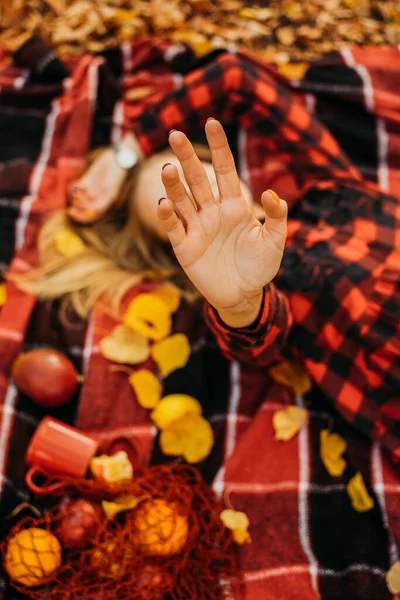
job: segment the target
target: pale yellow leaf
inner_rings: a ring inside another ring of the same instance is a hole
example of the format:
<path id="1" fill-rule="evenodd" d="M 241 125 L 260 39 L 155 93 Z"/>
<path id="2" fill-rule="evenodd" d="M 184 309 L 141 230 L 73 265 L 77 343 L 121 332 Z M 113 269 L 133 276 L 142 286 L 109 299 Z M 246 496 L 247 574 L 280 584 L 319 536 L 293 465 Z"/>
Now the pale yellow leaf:
<path id="1" fill-rule="evenodd" d="M 151 349 L 151 354 L 154 361 L 156 362 L 161 374 L 162 378 L 166 378 L 171 373 L 176 370 L 184 367 L 187 363 L 189 359 L 191 351 L 189 341 L 186 335 L 179 333 L 180 334 L 175 334 L 161 341 L 154 344 Z"/>
<path id="2" fill-rule="evenodd" d="M 202 411 L 201 404 L 194 398 L 188 395 L 182 394 L 174 394 L 163 397 L 151 414 L 151 418 L 159 429 L 163 430 L 169 427 L 173 423 L 189 415 L 201 415 Z"/>
<path id="3" fill-rule="evenodd" d="M 165 302 L 156 295 L 151 293 L 146 293 L 136 296 L 130 303 L 123 317 L 123 321 L 125 325 L 134 331 L 143 335 L 147 338 L 154 340 L 159 341 L 168 336 L 171 330 L 171 313 Z"/>
<path id="4" fill-rule="evenodd" d="M 311 389 L 312 385 L 311 379 L 300 365 L 296 363 L 293 363 L 285 360 L 280 363 L 270 368 L 269 373 L 274 380 L 287 386 L 293 389 L 297 394 L 302 395 L 306 394 Z"/>
<path id="5" fill-rule="evenodd" d="M 296 435 L 302 427 L 305 421 L 307 415 L 307 411 L 300 407 L 291 405 L 285 409 L 276 411 L 273 415 L 272 420 L 275 433 L 275 439 L 278 440 L 288 441 Z"/>
<path id="6" fill-rule="evenodd" d="M 162 431 L 160 438 L 160 447 L 164 454 L 175 456 L 183 456 L 188 463 L 195 464 L 205 459 L 210 453 L 214 443 L 214 436 L 213 431 L 209 423 L 201 416 L 194 414 L 189 414 L 182 418 L 178 421 L 174 421 L 170 426 Z"/>
<path id="7" fill-rule="evenodd" d="M 129 381 L 135 393 L 138 402 L 143 408 L 152 409 L 160 402 L 162 387 L 156 376 L 150 371 L 146 369 L 141 369 L 134 372 L 129 376 Z"/>
<path id="8" fill-rule="evenodd" d="M 392 594 L 396 594 L 400 593 L 400 561 L 396 561 L 398 562 L 394 563 L 386 575 L 386 582 L 389 590 Z"/>
<path id="9" fill-rule="evenodd" d="M 236 511 L 232 509 L 225 509 L 220 513 L 220 517 L 222 521 L 225 526 L 232 531 L 233 537 L 238 544 L 242 544 L 251 541 L 248 531 L 249 524 L 249 520 L 247 516 L 244 512 Z"/>
<path id="10" fill-rule="evenodd" d="M 143 335 L 134 332 L 123 325 L 117 325 L 110 334 L 102 339 L 99 344 L 101 353 L 104 357 L 111 361 L 122 364 L 138 364 L 142 363 L 148 359 L 150 355 L 150 349 L 148 341 Z"/>
<path id="11" fill-rule="evenodd" d="M 133 467 L 126 452 L 124 451 L 120 451 L 111 456 L 105 455 L 96 456 L 90 460 L 90 468 L 95 478 L 104 480 L 108 483 L 115 483 L 133 480 Z"/>

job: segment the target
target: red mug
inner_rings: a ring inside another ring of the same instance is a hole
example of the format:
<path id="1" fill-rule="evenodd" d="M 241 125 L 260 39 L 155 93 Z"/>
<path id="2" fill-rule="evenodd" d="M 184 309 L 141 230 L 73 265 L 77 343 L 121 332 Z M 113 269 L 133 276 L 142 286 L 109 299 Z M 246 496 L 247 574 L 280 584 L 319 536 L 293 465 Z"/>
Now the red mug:
<path id="1" fill-rule="evenodd" d="M 30 468 L 26 475 L 26 483 L 29 489 L 38 494 L 49 493 L 62 486 L 60 482 L 52 484 L 46 487 L 40 487 L 34 481 L 35 476 L 44 472 L 56 475 L 62 475 L 70 477 L 83 477 L 88 469 L 90 461 L 97 453 L 100 443 L 94 437 L 65 424 L 50 417 L 45 417 L 41 422 L 33 435 L 26 454 L 26 463 Z"/>

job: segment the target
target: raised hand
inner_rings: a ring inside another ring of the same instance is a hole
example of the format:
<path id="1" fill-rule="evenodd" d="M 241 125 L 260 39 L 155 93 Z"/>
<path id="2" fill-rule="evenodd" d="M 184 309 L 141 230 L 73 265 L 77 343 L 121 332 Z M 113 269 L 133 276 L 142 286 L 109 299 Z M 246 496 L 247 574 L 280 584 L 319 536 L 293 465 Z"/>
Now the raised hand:
<path id="1" fill-rule="evenodd" d="M 285 200 L 280 200 L 268 191 L 263 193 L 261 200 L 265 213 L 264 225 L 254 217 L 243 196 L 233 158 L 223 128 L 219 122 L 213 119 L 207 122 L 206 131 L 219 191 L 219 198 L 214 196 L 204 169 L 187 137 L 182 132 L 172 131 L 169 138 L 170 145 L 180 162 L 192 197 L 187 192 L 175 165 L 166 165 L 161 174 L 167 197 L 160 200 L 158 214 L 171 243 L 177 258 L 187 275 L 199 291 L 219 313 L 222 319 L 228 324 L 236 327 L 249 325 L 256 317 L 261 303 L 263 289 L 275 276 L 280 266 L 287 232 L 287 206 Z"/>

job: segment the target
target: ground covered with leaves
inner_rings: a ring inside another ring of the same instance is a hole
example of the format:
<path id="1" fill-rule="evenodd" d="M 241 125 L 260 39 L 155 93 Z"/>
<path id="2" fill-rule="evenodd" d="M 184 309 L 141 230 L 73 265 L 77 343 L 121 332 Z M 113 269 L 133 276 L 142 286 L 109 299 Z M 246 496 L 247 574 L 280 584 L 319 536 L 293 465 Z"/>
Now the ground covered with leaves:
<path id="1" fill-rule="evenodd" d="M 0 0 L 0 43 L 13 51 L 32 34 L 37 34 L 49 40 L 62 55 L 87 51 L 98 52 L 124 41 L 130 41 L 148 35 L 168 37 L 190 43 L 200 56 L 216 47 L 243 47 L 256 52 L 266 59 L 281 64 L 312 59 L 347 45 L 365 45 L 400 44 L 400 1 L 395 0 L 262 0 L 257 3 L 245 0 Z"/>

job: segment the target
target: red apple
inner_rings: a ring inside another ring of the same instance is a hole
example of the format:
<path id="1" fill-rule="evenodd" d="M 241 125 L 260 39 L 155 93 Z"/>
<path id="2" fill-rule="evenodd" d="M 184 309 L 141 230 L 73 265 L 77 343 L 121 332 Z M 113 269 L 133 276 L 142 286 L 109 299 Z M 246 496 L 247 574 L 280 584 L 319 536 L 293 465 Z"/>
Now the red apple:
<path id="1" fill-rule="evenodd" d="M 67 499 L 61 502 L 59 509 L 61 517 L 56 532 L 58 538 L 66 548 L 85 548 L 90 543 L 90 539 L 94 537 L 101 522 L 103 515 L 100 506 L 83 498 L 71 500 Z"/>
<path id="2" fill-rule="evenodd" d="M 79 378 L 78 374 L 70 360 L 59 352 L 51 349 L 44 348 L 34 350 L 20 355 L 14 363 L 12 370 L 12 375 L 15 383 L 18 389 L 38 404 L 44 407 L 53 408 L 61 406 L 68 402 L 73 396 L 79 382 Z"/>

